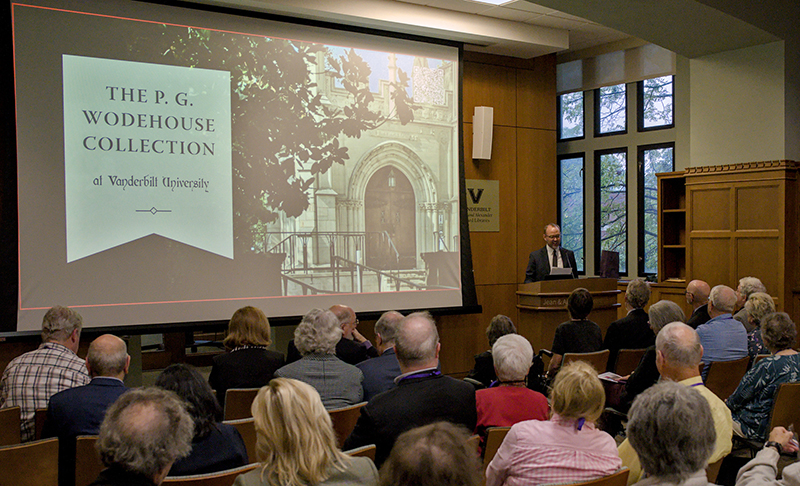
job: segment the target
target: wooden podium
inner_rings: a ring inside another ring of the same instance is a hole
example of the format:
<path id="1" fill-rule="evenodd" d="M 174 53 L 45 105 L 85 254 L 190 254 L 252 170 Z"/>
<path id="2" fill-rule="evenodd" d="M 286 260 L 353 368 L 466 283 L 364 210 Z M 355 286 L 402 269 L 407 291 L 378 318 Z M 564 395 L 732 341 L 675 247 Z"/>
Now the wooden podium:
<path id="1" fill-rule="evenodd" d="M 543 281 L 519 285 L 516 293 L 519 312 L 518 332 L 530 341 L 536 353 L 541 348 L 551 349 L 556 328 L 560 323 L 571 320 L 566 308 L 568 295 L 576 288 L 586 288 L 593 295 L 594 307 L 588 318 L 599 325 L 604 335 L 610 323 L 617 319 L 618 297 L 617 280 L 608 278 L 586 278 L 578 279 Z"/>

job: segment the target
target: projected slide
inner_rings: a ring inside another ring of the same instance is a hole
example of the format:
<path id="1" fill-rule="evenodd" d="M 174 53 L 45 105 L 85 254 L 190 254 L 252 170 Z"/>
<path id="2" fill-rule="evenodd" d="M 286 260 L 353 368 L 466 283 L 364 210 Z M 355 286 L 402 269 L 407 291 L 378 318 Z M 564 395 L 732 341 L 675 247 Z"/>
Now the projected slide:
<path id="1" fill-rule="evenodd" d="M 82 2 L 65 0 L 39 0 L 12 5 L 15 64 L 19 209 L 19 280 L 18 331 L 38 330 L 44 310 L 56 303 L 76 307 L 91 327 L 226 320 L 241 305 L 256 305 L 272 316 L 302 315 L 311 308 L 346 303 L 362 311 L 460 306 L 458 52 L 455 47 L 321 29 L 246 17 L 127 1 Z"/>

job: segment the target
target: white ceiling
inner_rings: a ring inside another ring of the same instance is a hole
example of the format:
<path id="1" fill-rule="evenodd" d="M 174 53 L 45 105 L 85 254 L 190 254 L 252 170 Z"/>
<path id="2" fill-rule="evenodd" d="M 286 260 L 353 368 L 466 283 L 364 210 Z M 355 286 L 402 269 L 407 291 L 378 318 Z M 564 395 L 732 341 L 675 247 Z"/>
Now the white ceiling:
<path id="1" fill-rule="evenodd" d="M 493 6 L 469 0 L 192 0 L 196 2 L 331 22 L 462 42 L 467 50 L 527 59 L 550 53 L 569 53 L 620 41 L 651 42 L 690 58 L 717 52 L 775 41 L 778 37 L 736 17 L 758 16 L 752 23 L 763 26 L 771 22 L 759 8 L 748 12 L 741 0 L 537 0 L 517 0 L 502 6 Z M 773 8 L 786 4 L 792 13 L 797 10 L 798 0 L 767 0 Z M 779 9 L 772 17 L 782 17 Z"/>

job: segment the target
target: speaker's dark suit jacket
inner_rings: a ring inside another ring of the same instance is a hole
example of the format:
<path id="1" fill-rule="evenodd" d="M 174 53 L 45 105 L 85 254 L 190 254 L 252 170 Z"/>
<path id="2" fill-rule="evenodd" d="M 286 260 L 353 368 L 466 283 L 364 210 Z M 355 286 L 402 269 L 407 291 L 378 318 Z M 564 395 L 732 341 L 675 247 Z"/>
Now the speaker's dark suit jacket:
<path id="1" fill-rule="evenodd" d="M 375 463 L 379 468 L 388 456 L 397 437 L 407 430 L 439 421 L 446 421 L 466 427 L 470 433 L 475 429 L 477 418 L 475 391 L 473 386 L 463 381 L 438 374 L 417 378 L 407 378 L 400 381 L 397 387 L 376 396 L 361 410 L 361 414 L 353 431 L 345 442 L 343 451 L 374 443 L 377 449 Z"/>
<path id="2" fill-rule="evenodd" d="M 649 318 L 647 313 L 642 309 L 634 309 L 628 313 L 628 315 L 610 324 L 605 337 L 604 344 L 604 348 L 610 351 L 608 363 L 608 370 L 613 371 L 615 365 L 618 352 L 621 349 L 644 349 L 655 344 L 655 335 L 649 325 Z"/>
<path id="3" fill-rule="evenodd" d="M 378 394 L 395 387 L 394 379 L 398 376 L 402 374 L 395 352 L 394 348 L 389 348 L 378 357 L 366 360 L 356 365 L 362 372 L 364 376 L 362 386 L 364 393 L 363 400 L 368 401 Z"/>
<path id="4" fill-rule="evenodd" d="M 540 281 L 545 280 L 550 273 L 551 265 L 548 256 L 547 246 L 530 253 L 529 258 L 529 262 L 526 271 L 525 283 Z M 561 254 L 561 258 L 564 265 L 572 269 L 573 278 L 578 278 L 577 271 L 577 265 L 573 251 L 559 247 Z"/>
<path id="5" fill-rule="evenodd" d="M 99 429 L 107 409 L 121 395 L 128 390 L 122 381 L 114 378 L 100 377 L 95 377 L 86 385 L 61 391 L 50 398 L 48 408 L 47 415 L 42 434 L 43 438 L 59 437 L 59 458 L 72 458 L 72 460 L 59 460 L 59 485 L 74 485 L 75 449 L 75 438 L 80 435 L 98 435 Z"/>

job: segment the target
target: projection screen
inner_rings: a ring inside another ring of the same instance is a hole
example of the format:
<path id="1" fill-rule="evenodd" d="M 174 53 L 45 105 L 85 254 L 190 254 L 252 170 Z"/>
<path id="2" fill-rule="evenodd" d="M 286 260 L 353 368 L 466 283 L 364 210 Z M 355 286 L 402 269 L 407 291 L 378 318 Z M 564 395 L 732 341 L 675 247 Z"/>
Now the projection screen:
<path id="1" fill-rule="evenodd" d="M 462 306 L 459 167 L 459 47 L 330 29 L 221 12 L 117 0 L 99 2 L 38 0 L 11 4 L 16 110 L 19 271 L 18 332 L 38 330 L 45 310 L 56 303 L 76 308 L 84 317 L 86 328 L 227 320 L 236 308 L 253 304 L 272 316 L 300 316 L 310 309 L 345 302 L 359 311 L 458 307 Z"/>

